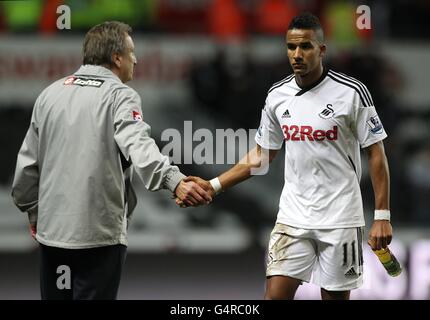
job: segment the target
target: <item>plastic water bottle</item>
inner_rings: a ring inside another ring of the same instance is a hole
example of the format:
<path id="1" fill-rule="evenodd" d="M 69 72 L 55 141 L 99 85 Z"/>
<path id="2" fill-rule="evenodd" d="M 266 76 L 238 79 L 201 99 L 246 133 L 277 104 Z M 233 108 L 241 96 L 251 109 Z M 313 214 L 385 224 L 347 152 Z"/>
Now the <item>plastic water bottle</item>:
<path id="1" fill-rule="evenodd" d="M 390 276 L 395 277 L 401 274 L 402 270 L 402 268 L 400 264 L 396 258 L 389 249 L 388 247 L 378 250 L 374 250 L 374 254 L 375 253 Z"/>

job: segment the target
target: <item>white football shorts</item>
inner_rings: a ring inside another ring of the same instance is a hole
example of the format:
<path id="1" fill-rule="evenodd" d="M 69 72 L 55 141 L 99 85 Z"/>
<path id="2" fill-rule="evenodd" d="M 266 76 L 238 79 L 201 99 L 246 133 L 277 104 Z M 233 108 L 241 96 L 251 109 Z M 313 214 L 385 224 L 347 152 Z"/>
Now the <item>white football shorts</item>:
<path id="1" fill-rule="evenodd" d="M 314 230 L 297 228 L 277 223 L 271 233 L 268 250 L 266 274 L 267 277 L 278 275 L 287 276 L 307 282 L 311 282 L 329 291 L 340 291 L 356 289 L 362 285 L 363 279 L 363 256 L 362 249 L 363 227 L 358 227 L 335 229 L 322 229 Z"/>

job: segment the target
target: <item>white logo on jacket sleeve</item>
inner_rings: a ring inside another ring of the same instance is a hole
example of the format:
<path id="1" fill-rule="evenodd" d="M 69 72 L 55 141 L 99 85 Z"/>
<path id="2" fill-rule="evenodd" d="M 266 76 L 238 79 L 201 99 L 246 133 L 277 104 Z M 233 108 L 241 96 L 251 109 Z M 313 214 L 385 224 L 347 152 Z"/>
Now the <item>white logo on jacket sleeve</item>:
<path id="1" fill-rule="evenodd" d="M 138 111 L 132 111 L 132 114 L 133 120 L 138 121 L 143 121 L 143 119 L 141 115 Z"/>
<path id="2" fill-rule="evenodd" d="M 367 121 L 368 126 L 370 127 L 370 131 L 374 134 L 381 134 L 383 131 L 383 127 L 381 122 L 378 116 L 376 115 L 372 117 Z"/>

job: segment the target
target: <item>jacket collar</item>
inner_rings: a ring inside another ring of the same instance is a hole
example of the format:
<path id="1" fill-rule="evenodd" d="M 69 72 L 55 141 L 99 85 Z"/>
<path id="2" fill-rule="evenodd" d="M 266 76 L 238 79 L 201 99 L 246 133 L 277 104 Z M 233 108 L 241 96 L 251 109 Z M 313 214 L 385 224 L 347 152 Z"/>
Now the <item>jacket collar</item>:
<path id="1" fill-rule="evenodd" d="M 96 65 L 83 65 L 76 71 L 75 75 L 80 76 L 80 75 L 85 76 L 91 76 L 109 78 L 121 82 L 121 81 L 117 75 L 112 72 L 112 71 L 102 66 Z"/>

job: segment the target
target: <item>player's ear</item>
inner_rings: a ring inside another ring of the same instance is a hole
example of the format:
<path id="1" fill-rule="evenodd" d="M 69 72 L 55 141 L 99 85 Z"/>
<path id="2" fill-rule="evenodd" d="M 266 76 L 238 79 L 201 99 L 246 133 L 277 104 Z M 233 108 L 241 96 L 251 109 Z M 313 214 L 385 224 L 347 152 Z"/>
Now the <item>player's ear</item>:
<path id="1" fill-rule="evenodd" d="M 320 46 L 319 44 L 320 52 L 319 56 L 321 57 L 324 57 L 326 53 L 326 50 L 327 48 L 325 44 L 321 44 Z"/>

